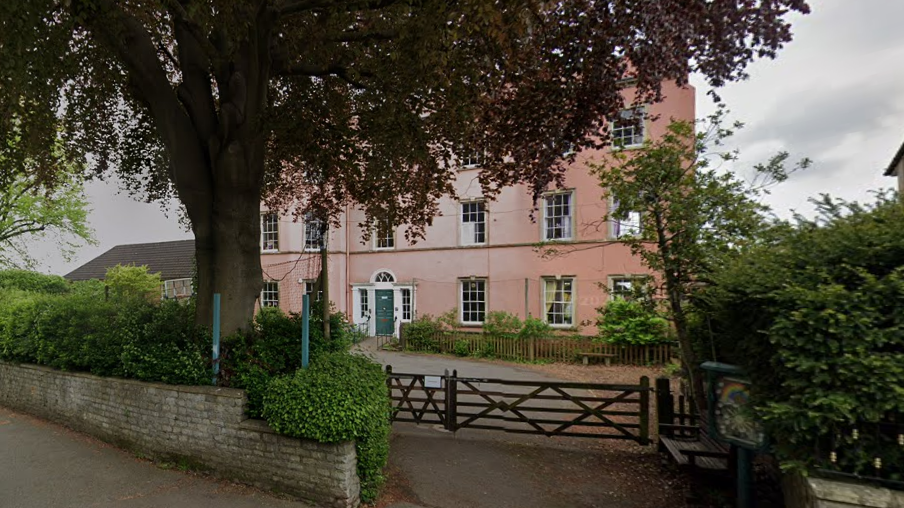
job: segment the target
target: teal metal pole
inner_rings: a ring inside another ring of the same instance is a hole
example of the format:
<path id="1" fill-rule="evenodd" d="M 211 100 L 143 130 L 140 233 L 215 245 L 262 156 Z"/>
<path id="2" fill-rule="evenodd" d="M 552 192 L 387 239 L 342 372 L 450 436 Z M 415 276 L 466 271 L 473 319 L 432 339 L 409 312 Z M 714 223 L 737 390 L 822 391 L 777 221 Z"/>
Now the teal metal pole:
<path id="1" fill-rule="evenodd" d="M 752 501 L 752 463 L 754 452 L 748 449 L 739 447 L 737 451 L 737 484 L 738 508 L 750 508 L 753 506 Z"/>
<path id="2" fill-rule="evenodd" d="M 305 294 L 302 298 L 302 368 L 307 368 L 309 363 L 309 348 L 310 306 L 309 295 Z"/>
<path id="3" fill-rule="evenodd" d="M 214 293 L 213 298 L 213 315 L 212 332 L 213 340 L 212 353 L 213 375 L 212 384 L 216 385 L 220 368 L 219 364 L 220 346 L 220 336 L 221 330 L 220 326 L 221 308 L 221 297 L 220 293 Z"/>

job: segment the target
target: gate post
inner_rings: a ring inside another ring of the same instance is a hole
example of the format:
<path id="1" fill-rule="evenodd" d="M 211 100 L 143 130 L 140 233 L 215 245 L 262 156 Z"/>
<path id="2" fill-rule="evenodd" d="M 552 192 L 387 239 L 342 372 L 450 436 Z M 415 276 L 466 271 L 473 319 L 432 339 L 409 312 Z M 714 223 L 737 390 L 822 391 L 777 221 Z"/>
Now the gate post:
<path id="1" fill-rule="evenodd" d="M 457 370 L 453 370 L 451 377 L 449 374 L 447 369 L 444 376 L 445 384 L 445 407 L 446 411 L 445 430 L 455 433 L 457 430 L 457 410 L 456 406 L 457 396 Z"/>
<path id="2" fill-rule="evenodd" d="M 643 375 L 640 379 L 640 385 L 641 389 L 640 394 L 640 407 L 639 422 L 640 426 L 639 431 L 639 444 L 643 445 L 647 445 L 650 443 L 649 434 L 649 408 L 649 400 L 650 388 L 649 378 Z"/>
<path id="3" fill-rule="evenodd" d="M 674 429 L 670 427 L 663 429 L 661 424 L 667 424 L 669 425 L 674 423 L 674 402 L 670 386 L 670 379 L 666 377 L 658 377 L 655 383 L 656 389 L 657 430 L 660 435 L 672 436 L 674 433 Z"/>

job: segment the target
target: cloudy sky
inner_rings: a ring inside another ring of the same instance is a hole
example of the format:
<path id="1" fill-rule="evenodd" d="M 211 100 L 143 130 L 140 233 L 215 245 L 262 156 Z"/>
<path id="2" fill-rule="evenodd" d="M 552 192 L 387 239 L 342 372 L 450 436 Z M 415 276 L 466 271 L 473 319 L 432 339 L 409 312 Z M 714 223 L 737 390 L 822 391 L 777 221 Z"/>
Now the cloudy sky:
<path id="1" fill-rule="evenodd" d="M 901 21 L 904 17 L 904 2 L 897 0 L 811 0 L 812 15 L 793 18 L 795 38 L 774 61 L 758 61 L 749 68 L 750 80 L 726 86 L 718 92 L 731 111 L 733 120 L 743 121 L 747 127 L 732 140 L 742 153 L 739 171 L 783 149 L 791 153 L 793 159 L 808 157 L 814 160 L 813 167 L 775 188 L 768 201 L 783 216 L 793 210 L 808 212 L 807 199 L 823 192 L 848 199 L 867 199 L 870 190 L 892 187 L 894 180 L 881 174 L 904 138 L 904 42 Z M 63 274 L 116 245 L 191 238 L 179 225 L 173 209 L 166 215 L 158 204 L 144 204 L 117 193 L 115 184 L 92 183 L 87 189 L 93 208 L 90 219 L 100 245 L 82 248 L 69 263 L 57 256 L 52 245 L 43 245 L 42 270 Z M 704 82 L 696 78 L 698 118 L 715 110 Z"/>

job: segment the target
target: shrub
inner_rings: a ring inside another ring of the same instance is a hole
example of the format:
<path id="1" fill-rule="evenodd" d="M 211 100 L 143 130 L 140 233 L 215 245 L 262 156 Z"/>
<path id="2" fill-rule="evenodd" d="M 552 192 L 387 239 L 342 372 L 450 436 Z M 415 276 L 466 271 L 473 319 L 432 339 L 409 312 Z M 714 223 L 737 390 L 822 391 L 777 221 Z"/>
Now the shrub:
<path id="1" fill-rule="evenodd" d="M 61 294 L 69 291 L 69 285 L 63 277 L 38 273 L 33 271 L 9 269 L 10 270 L 0 270 L 0 289 L 28 291 L 33 292 L 40 293 Z"/>
<path id="2" fill-rule="evenodd" d="M 516 315 L 503 311 L 491 311 L 486 314 L 483 326 L 484 334 L 496 338 L 512 338 L 517 337 L 523 326 L 522 322 Z"/>
<path id="3" fill-rule="evenodd" d="M 642 345 L 662 343 L 667 340 L 668 322 L 663 318 L 636 301 L 618 298 L 610 300 L 604 308 L 599 309 L 600 316 L 597 323 L 600 338 L 607 343 L 625 345 Z"/>
<path id="4" fill-rule="evenodd" d="M 518 337 L 525 340 L 534 339 L 547 339 L 551 337 L 553 331 L 550 325 L 541 319 L 533 317 L 529 317 L 524 320 L 522 329 L 518 333 Z"/>
<path id="5" fill-rule="evenodd" d="M 273 380 L 264 398 L 263 414 L 271 427 L 281 434 L 328 443 L 338 443 L 355 440 L 358 458 L 357 470 L 361 481 L 361 497 L 364 502 L 374 500 L 384 479 L 382 471 L 388 459 L 390 423 L 390 404 L 385 375 L 379 365 L 366 358 L 345 353 L 332 353 L 321 356 L 307 368 Z"/>
<path id="6" fill-rule="evenodd" d="M 436 336 L 444 331 L 444 325 L 430 314 L 424 314 L 406 325 L 404 333 L 407 348 L 414 350 L 422 351 L 439 352 L 439 345 L 437 341 Z"/>
<path id="7" fill-rule="evenodd" d="M 253 418 L 260 418 L 263 408 L 263 398 L 271 378 L 292 373 L 301 367 L 301 339 L 302 323 L 300 314 L 287 315 L 277 308 L 264 308 L 256 315 L 253 325 L 249 330 L 224 338 L 222 342 L 220 384 L 246 390 L 248 401 L 248 415 Z M 331 341 L 323 340 L 321 302 L 314 302 L 309 325 L 309 352 L 311 361 L 325 354 L 347 350 L 351 342 L 348 332 L 350 328 L 341 313 L 331 313 Z"/>
<path id="8" fill-rule="evenodd" d="M 105 276 L 106 285 L 110 288 L 110 297 L 116 299 L 141 299 L 152 301 L 159 299 L 161 295 L 161 281 L 159 273 L 155 274 L 148 273 L 148 266 L 129 266 L 117 265 L 108 269 Z"/>
<path id="9" fill-rule="evenodd" d="M 901 233 L 904 209 L 894 197 L 881 197 L 874 206 L 845 205 L 826 200 L 820 203 L 822 215 L 816 222 L 799 219 L 796 224 L 777 227 L 765 241 L 719 271 L 696 305 L 708 318 L 702 348 L 715 348 L 721 360 L 742 365 L 752 379 L 754 401 L 780 456 L 790 465 L 806 466 L 812 462 L 817 443 L 846 427 L 904 415 L 904 300 L 904 237 Z M 878 456 L 884 464 L 904 463 L 904 448 L 875 443 L 871 450 L 865 434 L 857 445 L 865 453 L 860 467 L 871 470 L 870 460 Z"/>
<path id="10" fill-rule="evenodd" d="M 465 339 L 459 339 L 454 342 L 453 349 L 453 353 L 457 356 L 462 357 L 467 357 L 470 353 L 470 348 L 469 341 Z"/>

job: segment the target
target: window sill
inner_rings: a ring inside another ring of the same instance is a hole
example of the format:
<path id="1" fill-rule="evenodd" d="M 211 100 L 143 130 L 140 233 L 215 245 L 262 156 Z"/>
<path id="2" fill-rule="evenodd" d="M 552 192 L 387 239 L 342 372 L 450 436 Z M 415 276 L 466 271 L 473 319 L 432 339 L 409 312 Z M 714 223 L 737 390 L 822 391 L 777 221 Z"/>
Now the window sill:
<path id="1" fill-rule="evenodd" d="M 375 251 L 391 251 L 395 250 L 395 247 L 384 247 L 382 248 L 376 247 L 372 249 Z"/>
<path id="2" fill-rule="evenodd" d="M 570 238 L 547 239 L 546 239 L 541 240 L 545 243 L 569 243 L 574 241 L 576 240 L 572 237 L 568 237 Z"/>
<path id="3" fill-rule="evenodd" d="M 312 248 L 305 248 L 303 251 L 306 253 L 318 253 L 322 251 L 322 248 L 310 249 Z"/>
<path id="4" fill-rule="evenodd" d="M 265 250 L 263 249 L 261 250 L 261 254 L 270 254 L 279 253 L 279 250 L 277 249 L 269 249 Z"/>
<path id="5" fill-rule="evenodd" d="M 484 324 L 483 322 L 460 322 L 460 326 L 464 328 L 481 328 L 485 325 Z"/>
<path id="6" fill-rule="evenodd" d="M 610 150 L 614 152 L 627 151 L 631 151 L 643 148 L 644 144 L 642 143 L 640 144 L 635 144 L 631 145 L 621 146 L 610 145 Z"/>

